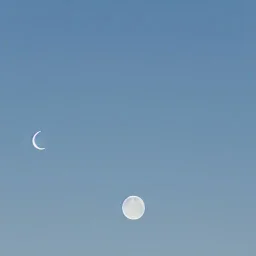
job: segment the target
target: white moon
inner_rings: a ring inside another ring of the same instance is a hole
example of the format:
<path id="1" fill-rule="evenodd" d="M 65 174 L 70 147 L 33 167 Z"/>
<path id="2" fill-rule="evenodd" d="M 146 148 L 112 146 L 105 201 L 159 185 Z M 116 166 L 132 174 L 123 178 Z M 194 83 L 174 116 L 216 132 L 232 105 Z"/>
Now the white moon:
<path id="1" fill-rule="evenodd" d="M 45 148 L 42 148 L 37 145 L 35 139 L 36 141 L 36 136 L 40 133 L 42 132 L 40 131 L 39 131 L 35 133 L 32 139 L 32 143 L 35 148 L 39 150 L 45 150 Z"/>
<path id="2" fill-rule="evenodd" d="M 144 214 L 145 210 L 145 206 L 144 202 L 140 197 L 136 196 L 128 196 L 124 201 L 122 205 L 122 210 L 125 217 L 131 220 L 137 220 L 141 218 Z"/>

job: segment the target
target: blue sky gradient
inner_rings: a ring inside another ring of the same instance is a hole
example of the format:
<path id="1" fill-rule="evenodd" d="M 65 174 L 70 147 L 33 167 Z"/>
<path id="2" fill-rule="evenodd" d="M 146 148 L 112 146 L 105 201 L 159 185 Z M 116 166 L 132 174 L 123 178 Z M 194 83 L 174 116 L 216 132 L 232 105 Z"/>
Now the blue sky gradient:
<path id="1" fill-rule="evenodd" d="M 256 256 L 255 234 L 256 226 L 256 165 L 255 161 L 256 145 L 255 57 L 256 33 L 255 3 L 251 1 L 88 1 L 12 1 L 2 0 L 0 11 L 0 112 L 1 116 L 0 153 L 1 157 L 0 166 L 0 255 L 11 256 L 129 255 L 152 256 L 158 255 L 193 256 Z M 122 202 L 128 195 L 137 195 L 145 199 L 146 213 L 140 221 L 129 221 L 124 218 L 121 211 Z M 36 151 L 31 144 L 31 138 L 38 129 L 43 131 L 38 137 L 38 143 L 47 149 L 42 152 Z"/>

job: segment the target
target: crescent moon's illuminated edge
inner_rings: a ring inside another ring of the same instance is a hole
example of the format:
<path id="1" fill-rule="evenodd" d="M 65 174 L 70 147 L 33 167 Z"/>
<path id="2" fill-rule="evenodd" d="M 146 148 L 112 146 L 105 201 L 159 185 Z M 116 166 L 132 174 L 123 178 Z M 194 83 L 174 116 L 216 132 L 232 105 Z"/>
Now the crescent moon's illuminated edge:
<path id="1" fill-rule="evenodd" d="M 37 145 L 35 139 L 36 141 L 36 136 L 40 133 L 42 132 L 40 131 L 39 131 L 35 133 L 32 139 L 32 143 L 35 148 L 39 150 L 45 150 L 45 148 L 42 148 Z"/>

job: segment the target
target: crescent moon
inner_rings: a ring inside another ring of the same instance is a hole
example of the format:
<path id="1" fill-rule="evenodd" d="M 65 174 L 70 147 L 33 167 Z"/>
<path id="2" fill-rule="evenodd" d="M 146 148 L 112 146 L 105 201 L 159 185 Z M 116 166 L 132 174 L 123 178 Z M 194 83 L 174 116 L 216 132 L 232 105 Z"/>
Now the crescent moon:
<path id="1" fill-rule="evenodd" d="M 36 141 L 36 136 L 40 133 L 42 132 L 40 131 L 39 131 L 35 133 L 32 139 L 32 143 L 35 148 L 39 150 L 45 150 L 45 148 L 42 148 L 37 145 L 35 139 Z"/>

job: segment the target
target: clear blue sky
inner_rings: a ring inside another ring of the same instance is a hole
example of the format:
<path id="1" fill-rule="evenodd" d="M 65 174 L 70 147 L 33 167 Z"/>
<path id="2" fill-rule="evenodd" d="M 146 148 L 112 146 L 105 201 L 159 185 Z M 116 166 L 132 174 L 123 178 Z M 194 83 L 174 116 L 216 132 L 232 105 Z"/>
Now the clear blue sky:
<path id="1" fill-rule="evenodd" d="M 252 1 L 149 1 L 54 1 L 22 1 L 2 0 L 0 10 L 0 106 L 1 122 L 0 145 L 0 255 L 7 256 L 99 256 L 103 255 L 142 256 L 170 255 L 181 256 L 255 256 L 256 206 L 256 126 L 255 115 L 256 109 L 255 62 L 256 28 L 255 7 Z M 127 221 L 121 213 L 121 205 L 126 196 L 135 195 L 142 196 L 146 205 L 146 213 L 140 221 Z M 43 152 L 36 151 L 31 144 L 31 137 L 38 130 L 42 130 L 37 141 L 47 149 Z"/>

